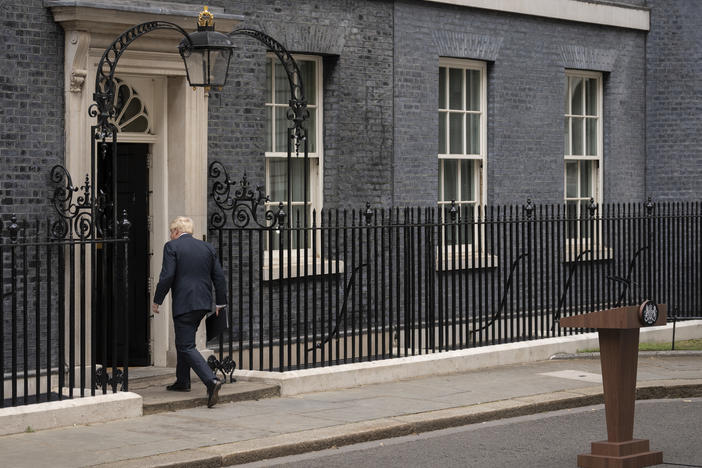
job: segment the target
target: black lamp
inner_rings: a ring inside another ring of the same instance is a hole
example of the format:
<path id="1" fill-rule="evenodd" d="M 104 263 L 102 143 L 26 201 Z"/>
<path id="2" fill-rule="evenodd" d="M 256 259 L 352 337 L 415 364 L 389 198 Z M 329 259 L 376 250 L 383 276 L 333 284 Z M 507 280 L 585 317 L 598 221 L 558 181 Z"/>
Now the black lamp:
<path id="1" fill-rule="evenodd" d="M 226 82 L 227 74 L 233 46 L 228 36 L 214 30 L 214 17 L 206 5 L 198 18 L 198 30 L 188 35 L 188 38 L 181 41 L 179 47 L 180 54 L 185 64 L 188 82 L 193 87 L 203 87 L 208 91 L 211 87 L 222 88 Z"/>

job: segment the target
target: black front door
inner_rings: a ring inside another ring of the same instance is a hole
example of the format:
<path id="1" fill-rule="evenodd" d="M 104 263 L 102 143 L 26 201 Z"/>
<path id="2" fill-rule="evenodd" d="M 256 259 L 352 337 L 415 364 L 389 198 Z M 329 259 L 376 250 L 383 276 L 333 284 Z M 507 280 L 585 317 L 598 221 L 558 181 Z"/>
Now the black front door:
<path id="1" fill-rule="evenodd" d="M 129 366 L 150 365 L 149 334 L 150 300 L 148 291 L 149 253 L 148 216 L 149 195 L 147 155 L 149 148 L 149 144 L 118 143 L 117 152 L 117 172 L 116 181 L 112 171 L 112 155 L 110 150 L 104 159 L 99 157 L 98 171 L 100 187 L 108 193 L 112 193 L 113 183 L 117 184 L 117 208 L 120 218 L 123 210 L 127 210 L 127 215 L 131 225 L 128 250 L 128 302 L 126 311 L 129 334 Z M 107 340 L 108 365 L 112 363 L 112 350 L 117 349 L 117 359 L 121 362 L 124 351 L 124 341 L 123 322 L 110 320 L 108 326 L 117 328 L 117 334 L 108 333 Z M 108 259 L 108 263 L 113 264 L 112 259 Z M 112 318 L 120 314 L 110 314 Z M 117 343 L 111 343 L 114 338 Z"/>

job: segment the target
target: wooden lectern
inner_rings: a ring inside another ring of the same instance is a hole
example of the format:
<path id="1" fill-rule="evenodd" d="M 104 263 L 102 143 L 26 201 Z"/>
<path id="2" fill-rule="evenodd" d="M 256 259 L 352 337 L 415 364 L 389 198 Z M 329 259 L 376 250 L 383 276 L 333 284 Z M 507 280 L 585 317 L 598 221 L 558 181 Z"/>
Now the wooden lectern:
<path id="1" fill-rule="evenodd" d="M 605 406 L 608 441 L 591 442 L 591 454 L 578 454 L 577 465 L 583 468 L 635 468 L 649 466 L 663 463 L 662 451 L 649 451 L 649 440 L 633 439 L 633 431 L 639 335 L 639 328 L 643 326 L 657 326 L 666 324 L 666 305 L 645 301 L 642 305 L 622 307 L 562 318 L 558 321 L 561 327 L 598 329 Z"/>

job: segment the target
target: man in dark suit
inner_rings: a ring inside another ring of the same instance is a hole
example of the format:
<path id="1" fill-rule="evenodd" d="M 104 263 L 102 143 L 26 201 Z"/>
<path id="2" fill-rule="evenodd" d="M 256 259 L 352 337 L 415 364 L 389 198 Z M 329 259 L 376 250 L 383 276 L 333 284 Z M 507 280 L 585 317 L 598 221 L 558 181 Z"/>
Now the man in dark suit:
<path id="1" fill-rule="evenodd" d="M 190 369 L 192 368 L 206 386 L 208 394 L 208 407 L 214 406 L 218 399 L 218 393 L 222 385 L 196 348 L 195 337 L 198 326 L 204 316 L 212 309 L 212 285 L 214 284 L 216 295 L 216 314 L 227 305 L 226 282 L 213 245 L 192 237 L 193 227 L 192 219 L 185 217 L 177 217 L 170 224 L 170 241 L 165 244 L 163 254 L 163 264 L 152 307 L 156 314 L 170 288 L 172 294 L 173 316 L 177 355 L 176 382 L 166 388 L 172 391 L 190 391 Z"/>

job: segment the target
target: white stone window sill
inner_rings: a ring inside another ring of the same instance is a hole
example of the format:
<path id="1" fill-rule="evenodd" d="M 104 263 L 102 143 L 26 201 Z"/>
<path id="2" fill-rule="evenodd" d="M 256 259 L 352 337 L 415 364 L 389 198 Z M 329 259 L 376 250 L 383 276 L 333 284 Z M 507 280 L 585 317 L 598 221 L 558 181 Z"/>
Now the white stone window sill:
<path id="1" fill-rule="evenodd" d="M 344 261 L 333 259 L 322 259 L 318 253 L 314 259 L 311 250 L 300 249 L 298 263 L 298 251 L 294 248 L 289 256 L 289 251 L 285 250 L 280 255 L 280 251 L 273 251 L 272 254 L 272 262 L 269 258 L 271 252 L 267 251 L 264 252 L 263 281 L 271 281 L 281 279 L 288 279 L 309 276 L 307 277 L 335 274 L 339 274 L 344 272 Z M 307 269 L 307 274 L 305 274 L 305 265 Z"/>
<path id="2" fill-rule="evenodd" d="M 494 268 L 498 266 L 498 257 L 494 255 L 484 252 L 473 252 L 473 245 L 459 245 L 454 248 L 451 244 L 440 248 L 436 247 L 435 266 L 436 271 L 446 271 L 471 269 Z"/>
<path id="3" fill-rule="evenodd" d="M 566 248 L 564 254 L 564 262 L 569 263 L 579 261 L 599 261 L 610 260 L 614 258 L 613 249 L 603 245 L 597 244 L 590 246 L 589 240 L 583 240 L 582 242 L 572 241 Z M 579 258 L 578 258 L 581 254 L 583 255 Z"/>

